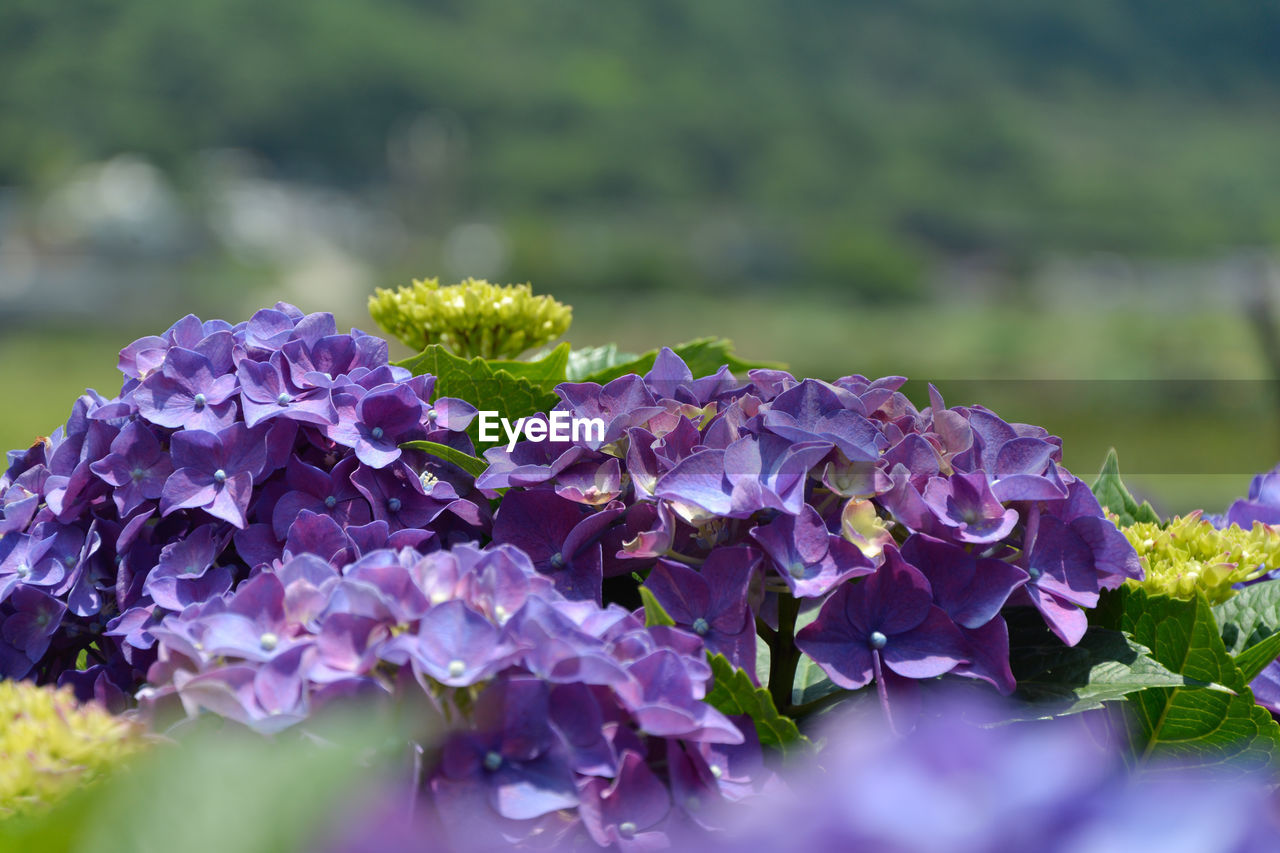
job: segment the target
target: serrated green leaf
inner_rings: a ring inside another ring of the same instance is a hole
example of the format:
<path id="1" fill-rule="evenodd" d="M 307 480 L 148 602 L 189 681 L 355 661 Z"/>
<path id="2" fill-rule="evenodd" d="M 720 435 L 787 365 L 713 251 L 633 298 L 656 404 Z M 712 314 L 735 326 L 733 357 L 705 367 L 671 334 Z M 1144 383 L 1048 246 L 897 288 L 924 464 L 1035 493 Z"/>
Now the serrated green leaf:
<path id="1" fill-rule="evenodd" d="M 1252 645 L 1234 657 L 1234 662 L 1240 670 L 1245 681 L 1250 682 L 1280 655 L 1280 633 L 1276 633 Z"/>
<path id="2" fill-rule="evenodd" d="M 709 337 L 698 339 L 673 347 L 673 351 L 683 359 L 695 378 L 712 374 L 726 364 L 733 373 L 745 375 L 747 370 L 759 367 L 781 369 L 782 365 L 770 362 L 748 362 L 733 356 L 733 344 L 726 339 Z M 659 352 L 656 348 L 630 361 L 615 364 L 585 376 L 580 381 L 604 384 L 619 377 L 632 373 L 642 375 L 651 369 Z"/>
<path id="3" fill-rule="evenodd" d="M 1154 658 L 1149 649 L 1133 641 L 1120 632 L 1097 627 L 1090 628 L 1076 646 L 1068 647 L 1047 629 L 1037 612 L 1012 613 L 1010 631 L 1016 638 L 1011 654 L 1011 664 L 1018 686 L 1015 697 L 1022 706 L 1016 716 L 1020 719 L 1038 719 L 1073 714 L 1102 707 L 1105 703 L 1120 700 L 1131 694 L 1152 687 L 1199 687 L 1222 690 L 1226 687 L 1195 680 L 1171 671 Z"/>
<path id="4" fill-rule="evenodd" d="M 728 716 L 747 714 L 754 721 L 761 744 L 778 748 L 785 755 L 808 746 L 809 742 L 799 731 L 794 721 L 778 712 L 769 691 L 765 688 L 756 686 L 746 672 L 733 666 L 722 654 L 707 655 L 713 672 L 714 681 L 704 700 Z"/>
<path id="5" fill-rule="evenodd" d="M 1280 752 L 1280 729 L 1268 711 L 1256 705 L 1243 674 L 1226 649 L 1212 610 L 1202 593 L 1191 600 L 1149 595 L 1142 589 L 1126 589 L 1122 624 L 1127 634 L 1150 650 L 1154 658 L 1170 670 L 1196 680 L 1226 686 L 1231 692 L 1193 687 L 1152 687 L 1129 696 L 1129 706 L 1135 719 L 1134 748 L 1140 759 L 1175 759 L 1182 765 L 1204 767 L 1249 767 L 1275 764 Z"/>
<path id="6" fill-rule="evenodd" d="M 1280 631 L 1280 582 L 1262 582 L 1249 585 L 1227 600 L 1213 607 L 1214 614 L 1221 631 L 1222 638 L 1229 653 L 1237 654 Z"/>
<path id="7" fill-rule="evenodd" d="M 1121 526 L 1128 526 L 1138 522 L 1160 523 L 1160 518 L 1147 501 L 1139 505 L 1125 486 L 1120 477 L 1117 454 L 1115 448 L 1110 448 L 1098 476 L 1091 489 L 1101 505 L 1117 515 Z"/>
<path id="8" fill-rule="evenodd" d="M 500 360 L 491 360 L 487 362 L 492 372 L 502 370 L 519 379 L 525 379 L 545 393 L 550 394 L 556 385 L 566 381 L 566 373 L 570 355 L 570 344 L 562 343 L 536 361 Z"/>
<path id="9" fill-rule="evenodd" d="M 572 350 L 569 356 L 566 372 L 567 381 L 576 382 L 584 381 L 593 374 L 597 374 L 617 365 L 635 361 L 639 356 L 633 353 L 619 351 L 616 344 L 611 343 L 598 347 L 588 347 Z"/>
<path id="10" fill-rule="evenodd" d="M 455 448 L 435 442 L 423 440 L 404 442 L 400 447 L 420 450 L 456 465 L 476 478 L 487 469 L 488 464 L 485 460 L 477 458 Z"/>
<path id="11" fill-rule="evenodd" d="M 648 588 L 641 585 L 639 589 L 645 615 L 645 623 L 646 627 L 657 625 L 666 626 L 673 626 L 677 623 L 667 612 Z"/>
<path id="12" fill-rule="evenodd" d="M 467 401 L 482 411 L 494 411 L 514 423 L 517 419 L 550 410 L 560 400 L 553 394 L 545 391 L 525 378 L 515 376 L 505 369 L 495 369 L 484 359 L 477 357 L 469 360 L 458 357 L 439 345 L 432 345 L 418 355 L 397 363 L 415 375 L 430 374 L 436 377 L 435 397 L 453 397 Z M 485 442 L 479 440 L 478 418 L 467 431 L 478 450 L 503 443 L 502 439 Z"/>

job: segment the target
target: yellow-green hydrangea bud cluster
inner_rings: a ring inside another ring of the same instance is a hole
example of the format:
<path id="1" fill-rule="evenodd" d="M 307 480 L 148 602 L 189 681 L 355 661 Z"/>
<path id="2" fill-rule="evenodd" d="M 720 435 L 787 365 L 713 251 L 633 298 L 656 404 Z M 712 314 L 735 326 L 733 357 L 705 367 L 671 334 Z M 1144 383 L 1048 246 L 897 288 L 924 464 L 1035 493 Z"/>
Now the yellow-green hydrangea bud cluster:
<path id="1" fill-rule="evenodd" d="M 571 308 L 548 296 L 535 296 L 529 284 L 495 285 L 483 280 L 467 279 L 458 284 L 441 287 L 437 279 L 414 280 L 412 285 L 394 290 L 378 288 L 368 302 L 370 314 L 381 327 L 415 350 L 420 351 L 432 344 L 440 344 L 462 357 L 511 358 L 554 339 L 568 331 L 572 316 Z"/>
<path id="2" fill-rule="evenodd" d="M 69 688 L 38 687 L 29 681 L 0 681 L 0 818 L 35 811 L 103 775 L 139 749 L 143 742 L 139 728 L 128 720 L 111 714 L 98 704 L 79 704 Z"/>
<path id="3" fill-rule="evenodd" d="M 1259 523 L 1247 530 L 1235 525 L 1220 530 L 1201 518 L 1201 513 L 1197 511 L 1186 516 L 1174 518 L 1164 526 L 1154 523 L 1137 523 L 1121 529 L 1137 551 L 1145 572 L 1145 578 L 1142 582 L 1128 581 L 1155 593 L 1186 599 L 1192 598 L 1197 590 L 1203 592 L 1211 603 L 1220 603 L 1235 594 L 1234 584 L 1256 578 L 1280 565 L 1280 529 Z"/>

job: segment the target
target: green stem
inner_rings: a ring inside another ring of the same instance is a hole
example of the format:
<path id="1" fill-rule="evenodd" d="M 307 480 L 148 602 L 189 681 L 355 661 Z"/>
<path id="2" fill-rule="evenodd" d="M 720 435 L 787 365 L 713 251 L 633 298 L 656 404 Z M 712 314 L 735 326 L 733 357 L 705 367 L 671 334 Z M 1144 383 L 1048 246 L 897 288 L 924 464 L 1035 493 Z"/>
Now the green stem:
<path id="1" fill-rule="evenodd" d="M 834 503 L 838 502 L 841 496 L 833 492 L 829 492 L 828 494 L 817 507 L 819 513 L 824 515 L 833 505 Z"/>
<path id="2" fill-rule="evenodd" d="M 841 690 L 812 701 L 791 707 L 787 715 L 798 720 L 831 705 L 837 704 L 852 695 L 853 691 Z"/>
<path id="3" fill-rule="evenodd" d="M 800 653 L 794 643 L 795 627 L 800 606 L 799 600 L 788 594 L 778 594 L 778 628 L 775 643 L 771 651 L 769 679 L 769 690 L 775 705 L 780 713 L 787 714 L 791 711 L 793 686 Z"/>
<path id="4" fill-rule="evenodd" d="M 681 554 L 672 550 L 668 550 L 662 555 L 666 558 L 680 562 L 693 567 L 700 567 L 705 561 L 702 559 Z"/>

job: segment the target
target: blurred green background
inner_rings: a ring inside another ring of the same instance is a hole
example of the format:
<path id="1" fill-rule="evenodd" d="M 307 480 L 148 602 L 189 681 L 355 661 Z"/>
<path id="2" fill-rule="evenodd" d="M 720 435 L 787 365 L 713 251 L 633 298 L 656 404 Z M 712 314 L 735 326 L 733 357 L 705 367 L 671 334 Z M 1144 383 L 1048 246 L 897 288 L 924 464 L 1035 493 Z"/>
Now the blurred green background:
<path id="1" fill-rule="evenodd" d="M 0 387 L 5 390 L 0 445 L 17 448 L 57 426 L 82 388 L 116 392 L 115 351 L 188 312 L 237 320 L 281 298 L 368 329 L 362 301 L 371 289 L 429 275 L 527 282 L 576 306 L 571 342 L 642 349 L 710 333 L 731 336 L 744 356 L 783 360 L 803 375 L 905 374 L 923 405 L 926 380 L 935 380 L 953 403 L 984 402 L 1007 417 L 1039 423 L 1065 438 L 1067 465 L 1091 478 L 1108 446 L 1117 445 L 1128 480 L 1165 511 L 1221 507 L 1280 457 L 1276 370 L 1268 359 L 1280 237 L 1280 4 L 1179 0 L 893 0 L 645 0 L 448 0 L 316 0 L 264 3 L 248 0 L 97 0 L 81 3 L 9 0 L 0 5 Z"/>

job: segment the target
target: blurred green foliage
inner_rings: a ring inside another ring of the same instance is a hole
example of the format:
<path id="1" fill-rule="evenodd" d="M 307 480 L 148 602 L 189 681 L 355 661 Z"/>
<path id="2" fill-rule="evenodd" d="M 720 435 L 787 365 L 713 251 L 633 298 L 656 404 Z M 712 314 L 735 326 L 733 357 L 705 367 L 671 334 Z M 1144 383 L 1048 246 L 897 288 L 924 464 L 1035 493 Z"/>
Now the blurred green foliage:
<path id="1" fill-rule="evenodd" d="M 1045 0 L 795 0 L 651 0 L 642 4 L 611 0 L 377 0 L 263 4 L 254 0 L 100 0 L 71 7 L 43 0 L 9 0 L 0 6 L 0 184 L 37 187 L 64 174 L 69 164 L 134 151 L 181 175 L 199 150 L 231 146 L 255 152 L 287 176 L 346 186 L 383 186 L 414 232 L 497 212 L 510 242 L 509 271 L 553 290 L 604 285 L 635 290 L 709 284 L 734 289 L 778 283 L 838 286 L 874 300 L 919 296 L 924 268 L 938 254 L 986 254 L 1015 273 L 1046 251 L 1083 248 L 1171 255 L 1273 241 L 1280 232 L 1280 161 L 1272 150 L 1280 124 L 1274 105 L 1280 78 L 1280 6 L 1200 0 L 1085 0 L 1067 4 Z"/>
<path id="2" fill-rule="evenodd" d="M 574 347 L 612 342 L 631 352 L 709 335 L 733 338 L 743 358 L 786 360 L 799 375 L 906 374 L 923 402 L 923 380 L 938 379 L 954 404 L 983 402 L 1009 417 L 1043 424 L 1066 439 L 1066 464 L 1088 477 L 1113 444 L 1126 460 L 1126 480 L 1166 513 L 1223 506 L 1280 455 L 1271 391 L 1260 382 L 1162 394 L 1157 385 L 1068 389 L 1058 383 L 967 383 L 993 379 L 1266 378 L 1251 330 L 1229 299 L 1195 314 L 1138 269 L 1119 278 L 1144 285 L 1147 296 L 1105 311 L 1070 293 L 1050 306 L 1023 289 L 1050 257 L 1202 257 L 1241 246 L 1272 246 L 1280 234 L 1280 114 L 1274 109 L 1280 84 L 1280 6 L 1193 0 L 973 0 L 963 4 L 940 0 L 646 0 L 323 0 L 266 4 L 249 0 L 100 0 L 72 5 L 38 0 L 0 3 L 0 187 L 12 186 L 32 210 L 80 164 L 131 151 L 162 166 L 193 207 L 207 206 L 200 152 L 233 147 L 256 155 L 275 179 L 344 189 L 404 228 L 366 260 L 380 285 L 432 272 L 523 280 L 575 306 Z M 0 422 L 0 447 L 20 447 L 57 426 L 85 385 L 115 393 L 114 352 L 137 335 L 157 332 L 187 310 L 239 319 L 282 296 L 309 310 L 341 310 L 330 292 L 272 285 L 271 260 L 202 258 L 162 272 L 171 302 L 149 290 L 126 310 L 133 328 L 104 331 L 18 329 L 13 317 L 0 340 L 0 380 L 11 405 Z M 448 268 L 445 236 L 468 222 L 495 226 L 502 269 Z M 984 303 L 938 292 L 972 271 Z M 227 292 L 250 281 L 271 292 L 232 306 Z M 367 329 L 365 315 L 342 318 Z"/>
<path id="3" fill-rule="evenodd" d="M 412 755 L 408 743 L 384 717 L 370 713 L 326 720 L 307 735 L 292 732 L 270 741 L 237 727 L 218 727 L 209 720 L 203 729 L 182 732 L 177 742 L 155 746 L 128 768 L 95 785 L 83 787 L 43 814 L 0 820 L 0 850 L 53 853 L 111 853 L 117 851 L 206 853 L 281 853 L 322 849 L 340 833 L 352 830 L 347 821 L 360 817 L 362 809 L 375 806 L 388 777 Z"/>

